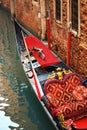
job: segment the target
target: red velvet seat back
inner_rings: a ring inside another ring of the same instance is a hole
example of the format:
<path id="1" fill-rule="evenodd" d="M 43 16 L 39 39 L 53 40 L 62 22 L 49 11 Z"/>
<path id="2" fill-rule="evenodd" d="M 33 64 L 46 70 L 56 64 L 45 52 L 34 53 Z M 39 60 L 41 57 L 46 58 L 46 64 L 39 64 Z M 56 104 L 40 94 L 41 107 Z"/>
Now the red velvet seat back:
<path id="1" fill-rule="evenodd" d="M 74 102 L 75 100 L 75 99 L 72 94 L 73 91 L 75 87 L 81 84 L 82 84 L 82 80 L 80 76 L 79 75 L 75 73 L 70 73 L 72 74 L 67 74 L 64 78 L 63 80 L 51 79 L 47 80 L 44 86 L 44 91 L 50 101 L 53 105 L 55 108 L 55 106 L 59 106 L 63 105 L 67 103 Z"/>

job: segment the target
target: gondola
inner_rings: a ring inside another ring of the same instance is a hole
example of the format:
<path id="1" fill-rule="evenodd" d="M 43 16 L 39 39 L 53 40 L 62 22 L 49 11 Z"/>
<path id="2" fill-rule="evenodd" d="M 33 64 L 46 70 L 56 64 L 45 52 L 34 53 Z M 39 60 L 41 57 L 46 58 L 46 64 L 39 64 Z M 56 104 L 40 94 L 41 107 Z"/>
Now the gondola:
<path id="1" fill-rule="evenodd" d="M 33 89 L 40 103 L 47 114 L 49 118 L 57 130 L 87 130 L 87 84 L 87 80 L 83 80 L 82 77 L 70 68 L 57 56 L 50 50 L 48 48 L 44 43 L 35 36 L 33 35 L 28 31 L 16 20 L 14 20 L 15 29 L 16 33 L 16 38 L 18 51 L 22 66 L 29 82 L 30 82 L 31 86 Z"/>

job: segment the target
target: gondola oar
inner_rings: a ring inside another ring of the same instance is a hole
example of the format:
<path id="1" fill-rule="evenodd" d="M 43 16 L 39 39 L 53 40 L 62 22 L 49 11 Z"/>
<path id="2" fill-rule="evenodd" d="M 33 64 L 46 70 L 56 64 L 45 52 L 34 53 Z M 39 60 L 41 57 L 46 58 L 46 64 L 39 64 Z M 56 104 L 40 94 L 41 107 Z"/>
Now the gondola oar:
<path id="1" fill-rule="evenodd" d="M 36 93 L 39 99 L 41 99 L 43 96 L 44 95 L 39 82 L 37 78 L 37 76 L 32 63 L 30 55 L 30 51 L 28 50 L 27 46 L 23 32 L 21 31 L 23 39 L 25 46 L 28 56 L 30 63 L 33 75 L 34 75 L 34 79 L 36 90 L 37 93 Z"/>

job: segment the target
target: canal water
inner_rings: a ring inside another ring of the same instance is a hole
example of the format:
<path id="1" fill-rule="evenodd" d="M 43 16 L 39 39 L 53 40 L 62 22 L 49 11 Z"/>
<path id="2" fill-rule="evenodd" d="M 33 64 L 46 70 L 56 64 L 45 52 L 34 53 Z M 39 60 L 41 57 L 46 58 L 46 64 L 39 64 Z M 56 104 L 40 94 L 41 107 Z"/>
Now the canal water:
<path id="1" fill-rule="evenodd" d="M 25 75 L 20 62 L 17 50 L 16 44 L 15 31 L 13 22 L 11 20 L 10 14 L 5 10 L 3 10 L 0 6 L 0 130 L 55 130 L 55 129 L 49 119 L 40 105 Z"/>

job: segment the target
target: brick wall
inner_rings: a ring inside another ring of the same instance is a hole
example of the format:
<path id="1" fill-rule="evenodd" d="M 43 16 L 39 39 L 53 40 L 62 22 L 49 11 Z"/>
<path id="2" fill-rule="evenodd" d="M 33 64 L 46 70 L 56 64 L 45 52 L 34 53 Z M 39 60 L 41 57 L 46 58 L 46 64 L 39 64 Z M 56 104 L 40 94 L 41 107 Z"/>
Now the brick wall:
<path id="1" fill-rule="evenodd" d="M 81 7 L 80 9 L 80 13 L 81 11 L 80 16 L 81 20 L 80 21 L 80 29 L 81 33 L 80 31 L 81 34 L 79 38 L 77 38 L 73 37 L 72 44 L 72 60 L 71 58 L 72 62 L 72 67 L 84 77 L 87 78 L 87 4 L 85 0 L 81 0 L 80 7 Z"/>
<path id="2" fill-rule="evenodd" d="M 41 23 L 40 22 L 41 20 L 39 16 L 40 12 L 40 9 L 39 2 L 35 2 L 34 0 L 17 0 L 15 4 L 15 1 L 13 0 L 11 2 L 13 2 L 14 7 L 12 8 L 15 8 L 15 15 L 18 20 L 22 22 L 20 23 L 22 23 L 32 31 L 33 29 L 35 33 L 36 32 L 37 35 L 40 36 L 41 30 Z M 10 8 L 10 1 L 9 0 L 2 0 L 2 4 L 3 4 L 5 8 L 9 9 Z"/>
<path id="3" fill-rule="evenodd" d="M 80 7 L 81 7 L 80 10 L 81 10 L 80 17 L 81 18 L 80 25 L 80 29 L 81 33 L 80 37 L 75 36 L 77 37 L 75 37 L 72 33 L 71 44 L 71 61 L 70 59 L 71 66 L 76 72 L 80 73 L 83 77 L 87 78 L 87 4 L 85 0 L 81 0 Z M 68 35 L 67 18 L 67 1 L 65 0 L 63 0 L 63 4 L 62 8 L 63 14 L 62 20 L 62 24 L 56 21 L 55 16 L 55 2 L 54 0 L 50 0 L 51 5 L 50 5 L 51 27 L 51 45 L 54 52 L 55 49 L 55 51 L 61 58 L 66 64 L 67 62 L 67 49 Z"/>
<path id="4" fill-rule="evenodd" d="M 27 0 L 19 2 L 21 1 L 19 0 L 17 0 L 16 3 L 16 15 L 17 19 L 18 19 L 28 27 L 32 30 L 34 30 L 39 36 L 40 34 L 40 28 L 41 28 L 40 24 L 41 26 L 40 22 L 40 18 L 38 17 L 39 11 L 39 3 L 36 2 L 36 5 L 34 2 L 33 4 L 31 0 L 30 2 Z"/>

